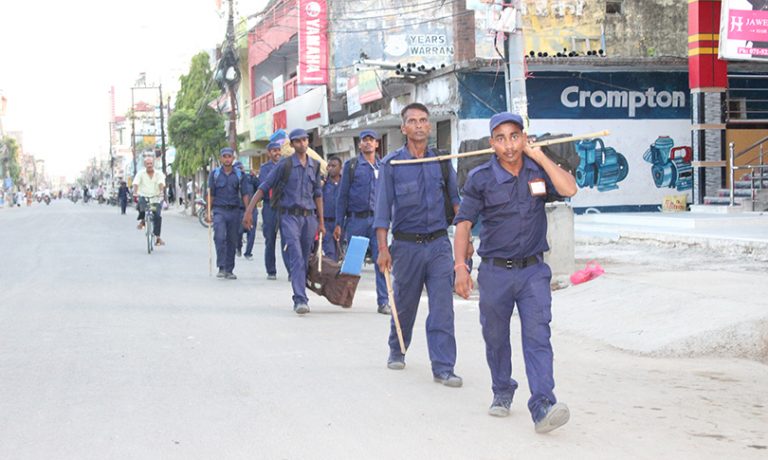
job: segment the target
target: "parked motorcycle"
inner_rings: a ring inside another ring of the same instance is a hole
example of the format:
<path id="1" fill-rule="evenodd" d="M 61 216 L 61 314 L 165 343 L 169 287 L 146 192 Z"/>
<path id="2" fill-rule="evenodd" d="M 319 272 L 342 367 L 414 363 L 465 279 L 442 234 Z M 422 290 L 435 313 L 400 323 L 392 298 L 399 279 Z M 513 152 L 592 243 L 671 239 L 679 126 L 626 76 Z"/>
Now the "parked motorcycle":
<path id="1" fill-rule="evenodd" d="M 207 213 L 207 204 L 205 200 L 201 198 L 197 198 L 195 201 L 197 208 L 197 213 L 198 219 L 200 223 L 203 227 L 208 228 L 211 224 L 206 221 Z"/>

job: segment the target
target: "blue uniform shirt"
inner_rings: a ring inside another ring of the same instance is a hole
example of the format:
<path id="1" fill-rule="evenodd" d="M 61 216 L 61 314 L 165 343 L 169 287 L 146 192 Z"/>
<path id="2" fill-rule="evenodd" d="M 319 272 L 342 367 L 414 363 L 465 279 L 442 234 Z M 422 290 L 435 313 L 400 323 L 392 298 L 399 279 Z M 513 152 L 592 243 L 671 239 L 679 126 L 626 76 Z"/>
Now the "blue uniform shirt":
<path id="1" fill-rule="evenodd" d="M 561 198 L 557 193 L 550 179 L 541 167 L 528 157 L 523 157 L 523 165 L 517 177 L 503 169 L 494 155 L 488 162 L 473 169 L 469 174 L 462 192 L 462 201 L 454 223 L 465 221 L 476 222 L 479 215 L 483 218 L 478 256 L 511 259 L 519 259 L 545 252 L 549 249 L 546 239 L 547 227 L 545 204 L 548 197 Z M 543 179 L 548 193 L 543 196 L 532 196 L 528 182 Z"/>
<path id="2" fill-rule="evenodd" d="M 212 207 L 221 206 L 234 206 L 238 207 L 242 206 L 241 191 L 244 195 L 247 186 L 245 183 L 246 174 L 242 174 L 240 181 L 234 169 L 227 175 L 222 166 L 217 177 L 214 181 L 215 170 L 209 174 L 208 183 L 213 198 L 212 203 Z"/>
<path id="3" fill-rule="evenodd" d="M 259 187 L 265 194 L 276 185 L 279 180 L 282 180 L 282 170 L 283 166 L 286 161 L 291 162 L 292 168 L 287 183 L 283 189 L 283 195 L 279 204 L 283 208 L 292 208 L 297 207 L 309 210 L 317 209 L 313 198 L 322 197 L 322 190 L 319 181 L 319 164 L 308 156 L 306 166 L 302 166 L 297 155 L 294 154 L 279 161 Z"/>
<path id="4" fill-rule="evenodd" d="M 270 173 L 275 167 L 277 163 L 273 163 L 271 160 L 266 163 L 261 165 L 258 178 L 260 183 L 265 182 Z M 268 204 L 270 200 L 269 190 L 264 190 L 264 196 L 263 201 Z M 254 193 L 259 188 L 258 186 L 254 189 Z"/>
<path id="5" fill-rule="evenodd" d="M 373 211 L 376 205 L 375 200 L 376 186 L 377 180 L 375 171 L 380 168 L 380 162 L 377 158 L 372 166 L 361 153 L 357 158 L 357 165 L 354 172 L 354 177 L 348 177 L 349 165 L 349 161 L 345 163 L 338 198 L 335 215 L 337 224 L 342 225 L 347 213 Z M 344 193 L 343 190 L 348 190 L 348 193 Z"/>
<path id="6" fill-rule="evenodd" d="M 331 218 L 335 218 L 336 214 L 336 205 L 340 187 L 340 182 L 335 184 L 329 179 L 327 179 L 323 187 L 323 211 L 325 219 Z"/>
<path id="7" fill-rule="evenodd" d="M 381 163 L 377 186 L 374 228 L 388 228 L 392 222 L 392 232 L 415 233 L 424 234 L 446 229 L 448 225 L 445 217 L 443 182 L 441 166 L 438 161 L 411 164 L 391 165 L 389 161 L 414 159 L 405 145 L 403 147 L 387 155 Z M 447 186 L 452 204 L 457 205 L 459 201 L 455 171 L 451 165 Z M 428 149 L 425 156 L 436 156 L 435 152 Z"/>

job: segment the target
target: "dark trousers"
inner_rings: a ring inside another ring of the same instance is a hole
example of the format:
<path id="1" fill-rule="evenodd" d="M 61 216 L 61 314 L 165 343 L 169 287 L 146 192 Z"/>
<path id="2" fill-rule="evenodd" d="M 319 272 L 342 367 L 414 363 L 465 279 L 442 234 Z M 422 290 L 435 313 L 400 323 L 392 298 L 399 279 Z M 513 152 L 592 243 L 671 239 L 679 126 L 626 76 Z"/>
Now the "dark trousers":
<path id="1" fill-rule="evenodd" d="M 264 203 L 262 210 L 262 231 L 265 242 L 265 266 L 266 270 L 269 275 L 276 275 L 276 259 L 275 254 L 276 242 L 278 230 L 278 218 L 277 211 L 271 207 L 270 203 Z M 290 275 L 289 261 L 285 244 L 285 240 L 281 232 L 282 249 L 281 247 L 282 258 L 287 271 Z"/>
<path id="2" fill-rule="evenodd" d="M 483 262 L 479 267 L 478 281 L 480 297 L 479 301 L 480 319 L 483 336 L 486 346 L 486 356 L 492 379 L 493 394 L 511 399 L 519 384 L 511 377 L 512 371 L 510 336 L 510 322 L 513 311 L 516 305 L 520 316 L 523 355 L 531 396 L 527 404 L 534 421 L 540 419 L 547 406 L 555 403 L 553 369 L 553 354 L 550 341 L 551 301 L 551 269 L 543 262 L 529 267 L 508 269 Z"/>
<path id="3" fill-rule="evenodd" d="M 335 261 L 338 261 L 338 256 L 336 248 L 336 242 L 334 238 L 333 233 L 335 225 L 335 220 L 325 220 L 324 223 L 325 233 L 322 242 L 322 250 L 325 256 L 329 257 Z"/>
<path id="4" fill-rule="evenodd" d="M 238 208 L 229 209 L 221 207 L 213 207 L 213 227 L 217 258 L 217 267 L 227 272 L 232 272 L 235 265 L 235 253 L 237 246 L 237 240 L 241 235 L 240 230 L 241 226 L 240 211 Z"/>
<path id="5" fill-rule="evenodd" d="M 316 216 L 298 216 L 283 214 L 280 221 L 281 230 L 287 249 L 293 293 L 293 303 L 307 303 L 306 286 L 307 271 L 309 259 L 317 231 L 318 221 Z"/>
<path id="6" fill-rule="evenodd" d="M 377 302 L 378 305 L 388 304 L 388 296 L 385 277 L 379 268 L 376 262 L 378 257 L 378 246 L 375 231 L 373 227 L 373 216 L 362 218 L 351 216 L 347 218 L 346 228 L 344 233 L 344 237 L 348 241 L 353 236 L 361 236 L 369 239 L 369 246 L 374 263 L 375 270 Z"/>
<path id="7" fill-rule="evenodd" d="M 418 307 L 424 286 L 427 290 L 429 311 L 426 321 L 427 342 L 432 370 L 434 375 L 453 370 L 456 358 L 456 345 L 454 333 L 453 288 L 453 263 L 451 243 L 446 235 L 431 242 L 421 243 L 394 240 L 392 244 L 391 251 L 393 266 L 395 301 L 406 349 L 410 344 Z M 400 355 L 399 344 L 393 319 L 392 318 L 389 339 L 390 354 Z"/>
<path id="8" fill-rule="evenodd" d="M 161 234 L 162 219 L 161 212 L 161 207 L 162 207 L 160 203 L 154 204 L 150 204 L 144 197 L 139 197 L 137 205 L 138 211 L 138 215 L 137 220 L 145 221 L 146 209 L 151 206 L 151 211 L 153 215 L 153 234 L 158 238 Z"/>
<path id="9" fill-rule="evenodd" d="M 246 247 L 244 253 L 245 256 L 252 256 L 252 251 L 254 246 L 256 229 L 258 221 L 258 211 L 255 207 L 252 213 L 253 225 L 250 230 L 241 229 L 246 235 Z M 240 240 L 240 244 L 242 244 L 242 237 Z"/>
<path id="10" fill-rule="evenodd" d="M 127 202 L 127 198 L 120 198 L 119 202 L 120 204 L 121 214 L 126 214 Z"/>

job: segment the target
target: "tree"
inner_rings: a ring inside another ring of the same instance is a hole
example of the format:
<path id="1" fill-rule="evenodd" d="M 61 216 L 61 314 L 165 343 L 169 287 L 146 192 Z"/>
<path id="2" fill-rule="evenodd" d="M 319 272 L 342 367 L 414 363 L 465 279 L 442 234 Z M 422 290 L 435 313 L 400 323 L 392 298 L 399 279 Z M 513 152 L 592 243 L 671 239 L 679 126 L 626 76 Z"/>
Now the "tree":
<path id="1" fill-rule="evenodd" d="M 189 73 L 180 77 L 181 87 L 176 99 L 176 109 L 169 119 L 168 128 L 170 138 L 177 151 L 173 166 L 175 171 L 182 176 L 193 176 L 201 168 L 205 168 L 211 155 L 227 144 L 223 117 L 207 105 L 216 97 L 216 92 L 210 90 L 214 88 L 209 60 L 209 55 L 205 52 L 201 52 L 192 58 Z"/>
<path id="2" fill-rule="evenodd" d="M 0 152 L 4 158 L 3 159 L 8 174 L 12 179 L 15 185 L 19 183 L 21 169 L 18 160 L 18 145 L 15 139 L 6 135 L 0 141 Z"/>

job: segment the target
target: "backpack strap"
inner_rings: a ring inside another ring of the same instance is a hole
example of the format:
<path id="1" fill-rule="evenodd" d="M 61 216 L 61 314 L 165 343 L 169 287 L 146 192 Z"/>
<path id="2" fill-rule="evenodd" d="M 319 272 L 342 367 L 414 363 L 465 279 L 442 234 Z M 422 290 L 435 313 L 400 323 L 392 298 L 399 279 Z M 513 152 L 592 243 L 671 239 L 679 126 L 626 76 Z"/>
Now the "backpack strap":
<path id="1" fill-rule="evenodd" d="M 444 202 L 445 214 L 448 227 L 451 225 L 455 216 L 455 211 L 451 202 L 450 191 L 449 193 L 448 187 L 451 169 L 451 164 L 450 160 L 442 160 L 444 161 L 439 161 L 441 169 L 444 184 L 443 188 L 444 198 Z"/>

